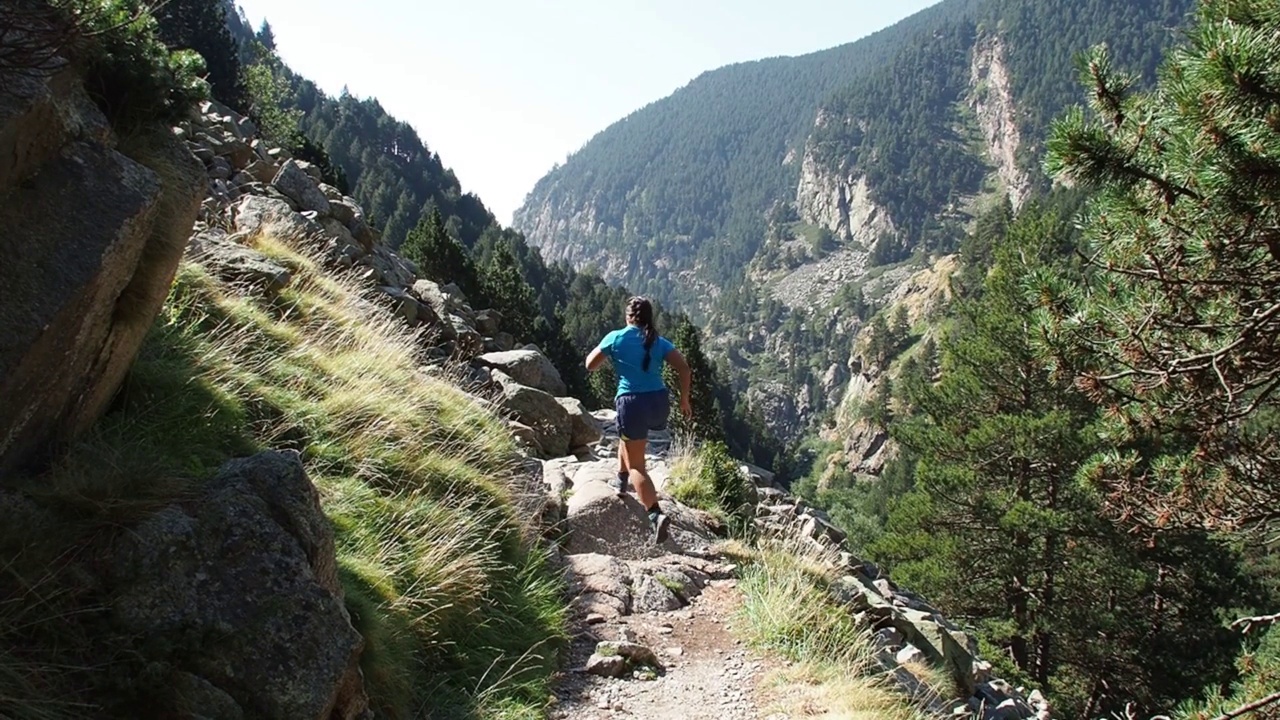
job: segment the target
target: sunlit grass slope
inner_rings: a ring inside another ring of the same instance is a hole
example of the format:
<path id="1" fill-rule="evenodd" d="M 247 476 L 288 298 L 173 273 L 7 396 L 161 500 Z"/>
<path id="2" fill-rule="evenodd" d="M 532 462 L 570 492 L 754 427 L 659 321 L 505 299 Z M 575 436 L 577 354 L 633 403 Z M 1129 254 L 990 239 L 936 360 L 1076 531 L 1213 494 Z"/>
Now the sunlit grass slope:
<path id="1" fill-rule="evenodd" d="M 558 587 L 520 507 L 521 487 L 512 438 L 500 419 L 485 405 L 446 382 L 421 373 L 419 340 L 395 318 L 363 298 L 356 284 L 321 271 L 316 262 L 282 242 L 262 236 L 255 248 L 293 271 L 293 281 L 274 298 L 228 286 L 196 265 L 185 262 L 115 409 L 87 442 L 77 447 L 49 473 L 29 481 L 30 490 L 73 520 L 35 555 L 8 541 L 6 596 L 34 598 L 34 585 L 19 568 L 26 559 L 62 557 L 107 532 L 117 531 L 177 497 L 191 497 L 224 460 L 260 449 L 299 449 L 335 528 L 340 573 L 352 622 L 367 640 L 362 662 L 367 688 L 379 718 L 540 718 L 565 621 Z M 26 630 L 23 639 L 40 644 L 41 632 Z M 31 695 L 15 681 L 14 692 Z M 0 656 L 0 677 L 8 659 Z"/>

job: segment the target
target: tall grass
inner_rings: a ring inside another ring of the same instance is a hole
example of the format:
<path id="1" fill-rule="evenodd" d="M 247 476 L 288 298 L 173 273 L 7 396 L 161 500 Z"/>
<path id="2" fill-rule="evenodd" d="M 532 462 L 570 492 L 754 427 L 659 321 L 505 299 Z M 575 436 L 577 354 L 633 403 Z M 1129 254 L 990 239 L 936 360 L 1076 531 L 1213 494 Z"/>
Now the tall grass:
<path id="1" fill-rule="evenodd" d="M 739 549 L 740 556 L 747 562 L 740 584 L 744 598 L 737 620 L 737 627 L 751 646 L 783 656 L 794 664 L 776 668 L 766 687 L 779 711 L 793 717 L 817 717 L 844 720 L 919 720 L 925 717 L 918 704 L 894 687 L 874 656 L 874 646 L 866 630 L 828 594 L 833 562 L 812 546 L 763 538 L 754 550 Z"/>
<path id="2" fill-rule="evenodd" d="M 263 448 L 292 448 L 300 451 L 335 529 L 339 569 L 353 623 L 367 640 L 362 662 L 367 688 L 379 718 L 515 718 L 535 715 L 549 697 L 548 680 L 566 627 L 559 589 L 519 502 L 523 490 L 511 436 L 492 409 L 444 381 L 421 373 L 421 339 L 367 298 L 354 280 L 324 273 L 315 260 L 273 237 L 260 237 L 256 248 L 294 271 L 293 283 L 273 298 L 243 295 L 193 264 L 184 264 L 113 412 L 51 471 L 26 483 L 27 493 L 77 524 L 45 543 L 67 553 L 88 546 L 177 498 L 193 496 L 224 460 Z M 122 688 L 122 697 L 134 697 L 146 688 Z M 127 700 L 117 714 L 129 715 Z"/>
<path id="3" fill-rule="evenodd" d="M 666 490 L 681 503 L 709 512 L 726 525 L 734 536 L 745 536 L 755 529 L 753 523 L 756 493 L 751 480 L 742 473 L 739 463 L 732 458 L 727 447 L 723 443 L 713 442 L 697 445 L 688 437 L 678 439 L 672 450 L 671 470 Z"/>

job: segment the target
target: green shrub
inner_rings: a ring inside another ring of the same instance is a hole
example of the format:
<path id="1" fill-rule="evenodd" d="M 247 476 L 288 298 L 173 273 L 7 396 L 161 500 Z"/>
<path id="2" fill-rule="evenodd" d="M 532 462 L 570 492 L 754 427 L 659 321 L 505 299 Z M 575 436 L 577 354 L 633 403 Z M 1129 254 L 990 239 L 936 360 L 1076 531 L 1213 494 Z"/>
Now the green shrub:
<path id="1" fill-rule="evenodd" d="M 673 465 L 668 490 L 674 498 L 685 504 L 717 515 L 728 524 L 731 532 L 739 535 L 748 532 L 752 526 L 756 494 L 750 479 L 744 475 L 738 462 L 732 458 L 726 445 L 720 442 L 707 442 L 693 450 L 680 453 Z"/>
<path id="2" fill-rule="evenodd" d="M 209 89 L 202 77 L 205 71 L 204 60 L 194 51 L 169 51 L 159 38 L 157 23 L 144 0 L 56 0 L 55 4 L 66 16 L 73 27 L 73 36 L 77 38 L 75 58 L 83 67 L 86 90 L 118 131 L 127 132 L 154 123 L 174 123 L 186 115 L 195 102 L 208 97 Z"/>

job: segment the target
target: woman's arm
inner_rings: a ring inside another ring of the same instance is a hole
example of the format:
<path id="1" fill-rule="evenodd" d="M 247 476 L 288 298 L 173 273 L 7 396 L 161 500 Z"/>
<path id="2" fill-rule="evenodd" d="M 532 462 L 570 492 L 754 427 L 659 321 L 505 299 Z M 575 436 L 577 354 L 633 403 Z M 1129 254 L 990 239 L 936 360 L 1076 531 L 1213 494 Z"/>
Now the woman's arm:
<path id="1" fill-rule="evenodd" d="M 674 347 L 666 354 L 665 361 L 675 369 L 679 377 L 680 387 L 680 402 L 681 412 L 688 418 L 692 417 L 691 396 L 691 369 L 683 355 Z"/>
<path id="2" fill-rule="evenodd" d="M 600 367 L 605 362 L 606 356 L 600 347 L 595 347 L 588 355 L 585 362 L 585 366 L 588 372 L 594 371 Z"/>

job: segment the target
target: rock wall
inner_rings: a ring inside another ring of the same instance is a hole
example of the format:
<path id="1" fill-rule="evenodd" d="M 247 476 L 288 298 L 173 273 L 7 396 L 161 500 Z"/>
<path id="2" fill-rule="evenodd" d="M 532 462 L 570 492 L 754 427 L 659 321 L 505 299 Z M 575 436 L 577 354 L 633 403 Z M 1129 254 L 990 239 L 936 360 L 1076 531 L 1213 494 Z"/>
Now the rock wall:
<path id="1" fill-rule="evenodd" d="M 877 661 L 906 694 L 925 703 L 934 714 L 989 720 L 1050 719 L 1051 707 L 1040 692 L 1016 688 L 992 675 L 992 665 L 979 656 L 976 638 L 945 617 L 920 596 L 894 584 L 875 564 L 861 560 L 845 550 L 845 533 L 831 522 L 826 513 L 772 485 L 769 479 L 756 474 L 755 479 L 760 497 L 755 525 L 763 536 L 808 548 L 810 556 L 818 559 L 836 579 L 828 589 L 836 600 L 873 633 Z M 908 665 L 921 659 L 946 672 L 962 692 L 960 705 L 949 705 L 950 698 L 932 696 L 924 682 Z"/>
<path id="2" fill-rule="evenodd" d="M 878 476 L 886 464 L 896 456 L 897 449 L 885 429 L 860 417 L 860 410 L 866 403 L 875 402 L 879 384 L 896 377 L 898 369 L 895 361 L 882 368 L 863 355 L 869 339 L 870 325 L 866 325 L 854 338 L 854 353 L 849 362 L 849 381 L 843 392 L 837 412 L 835 429 L 825 434 L 826 439 L 838 442 L 841 450 L 829 459 L 829 468 L 855 474 Z M 913 271 L 904 267 L 897 278 L 888 273 L 877 281 L 883 281 L 885 312 L 892 316 L 900 306 L 905 309 L 908 323 L 914 326 L 926 321 L 944 308 L 951 298 L 950 279 L 958 267 L 958 257 L 952 255 L 940 257 L 926 268 Z M 905 357 L 914 351 L 909 347 L 900 357 Z"/>
<path id="3" fill-rule="evenodd" d="M 54 66 L 40 70 L 0 69 L 0 225 L 6 229 L 0 236 L 0 287 L 6 288 L 0 320 L 0 468 L 0 475 L 27 464 L 39 464 L 57 444 L 70 440 L 95 422 L 119 387 L 172 281 L 205 184 L 198 163 L 169 135 L 162 132 L 132 139 L 122 147 L 70 68 Z"/>
<path id="4" fill-rule="evenodd" d="M 989 158 L 1014 209 L 1019 209 L 1031 192 L 1031 180 L 1019 164 L 1018 157 L 1021 144 L 1021 134 L 1017 124 L 1011 77 L 1007 67 L 1005 49 L 999 35 L 988 35 L 979 39 L 972 52 L 971 71 L 972 94 L 969 103 L 976 115 Z"/>
<path id="5" fill-rule="evenodd" d="M 522 206 L 515 214 L 513 226 L 523 232 L 530 246 L 538 248 L 547 262 L 566 262 L 579 271 L 589 267 L 610 283 L 625 284 L 637 258 L 616 252 L 618 248 L 629 247 L 620 229 L 607 225 L 598 218 L 594 202 L 589 201 L 580 203 L 553 188 L 541 204 Z"/>
<path id="6" fill-rule="evenodd" d="M 801 218 L 806 222 L 827 228 L 843 239 L 860 243 L 869 249 L 881 235 L 895 233 L 895 226 L 887 211 L 872 200 L 866 178 L 854 169 L 835 171 L 816 158 L 813 148 L 808 148 L 802 162 L 800 178 L 796 194 L 796 206 Z"/>

